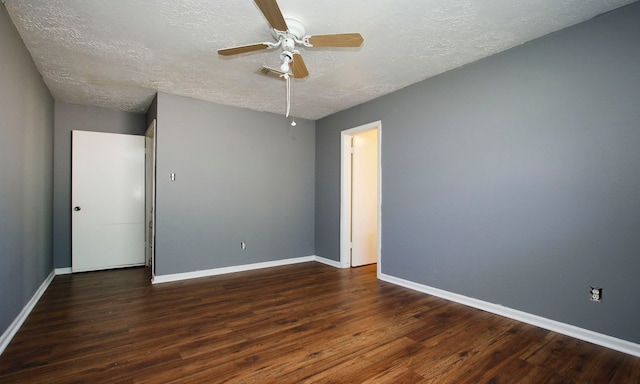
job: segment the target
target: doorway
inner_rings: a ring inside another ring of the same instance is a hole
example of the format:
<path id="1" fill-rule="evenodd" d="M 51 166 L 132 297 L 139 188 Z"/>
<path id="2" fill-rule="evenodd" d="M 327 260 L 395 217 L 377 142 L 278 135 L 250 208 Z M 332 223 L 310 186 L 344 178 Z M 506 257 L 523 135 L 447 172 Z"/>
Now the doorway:
<path id="1" fill-rule="evenodd" d="M 381 170 L 380 148 L 381 140 L 381 121 L 346 130 L 341 133 L 342 152 L 341 161 L 341 238 L 340 263 L 343 268 L 354 267 L 375 263 L 380 274 L 381 194 L 380 180 Z"/>
<path id="2" fill-rule="evenodd" d="M 156 120 L 154 119 L 148 128 L 145 134 L 145 246 L 145 264 L 151 268 L 152 280 L 155 278 L 155 209 L 156 161 Z"/>

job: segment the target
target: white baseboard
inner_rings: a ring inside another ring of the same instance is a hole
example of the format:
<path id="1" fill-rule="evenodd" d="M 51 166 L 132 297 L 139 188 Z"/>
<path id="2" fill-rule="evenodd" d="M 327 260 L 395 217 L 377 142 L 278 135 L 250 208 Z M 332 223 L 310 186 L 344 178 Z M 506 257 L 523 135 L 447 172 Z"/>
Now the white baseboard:
<path id="1" fill-rule="evenodd" d="M 157 275 L 153 277 L 152 282 L 154 284 L 171 282 L 197 278 L 206 277 L 224 274 L 240 272 L 273 267 L 308 262 L 315 261 L 316 256 L 308 256 L 304 257 L 294 258 L 266 262 L 249 264 L 205 270 L 198 271 L 164 275 Z"/>
<path id="2" fill-rule="evenodd" d="M 2 354 L 31 312 L 50 284 L 56 275 L 54 271 L 52 271 L 40 286 L 29 301 L 15 319 L 0 337 L 0 355 Z"/>
<path id="3" fill-rule="evenodd" d="M 313 256 L 315 261 L 331 266 L 337 268 L 344 268 L 339 261 L 337 261 L 318 256 Z"/>
<path id="4" fill-rule="evenodd" d="M 492 303 L 431 287 L 384 274 L 380 274 L 379 278 L 384 281 L 462 304 L 509 318 L 520 321 L 552 331 L 625 353 L 635 356 L 640 357 L 640 344 L 634 343 L 571 325 L 524 312 Z"/>
<path id="5" fill-rule="evenodd" d="M 66 267 L 68 268 L 56 268 L 54 271 L 56 276 L 57 275 L 62 275 L 71 274 L 72 272 L 72 268 L 70 267 Z"/>

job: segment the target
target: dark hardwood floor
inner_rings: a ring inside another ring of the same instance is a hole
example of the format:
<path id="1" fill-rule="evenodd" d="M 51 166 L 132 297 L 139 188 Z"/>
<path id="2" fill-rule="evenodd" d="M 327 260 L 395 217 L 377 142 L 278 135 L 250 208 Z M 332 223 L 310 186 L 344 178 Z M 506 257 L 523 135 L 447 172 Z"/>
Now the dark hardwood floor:
<path id="1" fill-rule="evenodd" d="M 152 286 L 148 270 L 140 268 L 57 276 L 0 359 L 0 383 L 19 383 L 287 383 L 310 382 L 333 383 L 640 383 L 640 359 L 522 323 L 377 280 L 374 266 L 342 270 L 316 263 L 294 265 Z"/>

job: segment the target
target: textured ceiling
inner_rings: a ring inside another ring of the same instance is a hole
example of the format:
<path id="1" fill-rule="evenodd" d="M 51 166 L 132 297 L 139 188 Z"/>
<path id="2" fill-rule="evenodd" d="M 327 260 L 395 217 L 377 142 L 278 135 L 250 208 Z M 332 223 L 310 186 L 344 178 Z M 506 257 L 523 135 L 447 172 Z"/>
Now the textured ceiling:
<path id="1" fill-rule="evenodd" d="M 93 105 L 134 112 L 145 112 L 157 90 L 223 104 L 282 114 L 285 110 L 285 87 L 282 81 L 256 72 L 263 65 L 279 67 L 279 51 L 263 51 L 230 57 L 218 56 L 217 49 L 272 40 L 267 22 L 252 0 L 2 0 L 55 99 L 64 102 Z M 317 119 L 383 95 L 424 79 L 482 58 L 630 3 L 635 0 L 278 0 L 282 14 L 300 19 L 309 34 L 360 32 L 365 40 L 361 48 L 300 48 L 310 73 L 309 77 L 293 81 L 292 116 Z"/>

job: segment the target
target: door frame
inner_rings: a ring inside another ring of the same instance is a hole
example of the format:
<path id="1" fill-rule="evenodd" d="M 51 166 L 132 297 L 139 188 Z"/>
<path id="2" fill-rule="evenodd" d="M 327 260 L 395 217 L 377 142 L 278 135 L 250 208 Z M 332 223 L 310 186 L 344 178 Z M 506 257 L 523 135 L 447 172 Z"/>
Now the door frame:
<path id="1" fill-rule="evenodd" d="M 340 209 L 340 268 L 350 268 L 351 263 L 350 256 L 351 204 L 351 183 L 352 179 L 351 160 L 351 140 L 356 134 L 371 130 L 377 129 L 377 142 L 378 162 L 377 167 L 378 181 L 377 191 L 378 195 L 377 212 L 378 217 L 377 240 L 377 276 L 379 277 L 381 273 L 381 204 L 382 200 L 381 187 L 381 149 L 382 129 L 381 120 L 342 131 L 341 134 L 341 186 Z"/>
<path id="2" fill-rule="evenodd" d="M 155 243 L 156 221 L 156 152 L 157 122 L 154 118 L 145 132 L 145 161 L 148 157 L 146 155 L 149 148 L 146 147 L 147 139 L 150 138 L 152 142 L 151 148 L 152 154 L 152 160 L 151 174 L 148 173 L 146 163 L 145 166 L 145 187 L 151 186 L 151 191 L 145 190 L 145 198 L 150 196 L 151 214 L 147 209 L 147 205 L 145 202 L 145 238 L 146 242 L 145 247 L 145 261 L 148 265 L 150 261 L 151 266 L 152 282 L 155 277 L 156 264 L 155 255 Z M 149 222 L 151 222 L 151 238 L 149 238 Z M 150 247 L 150 260 L 146 258 Z M 152 180 L 148 180 L 150 176 Z"/>

